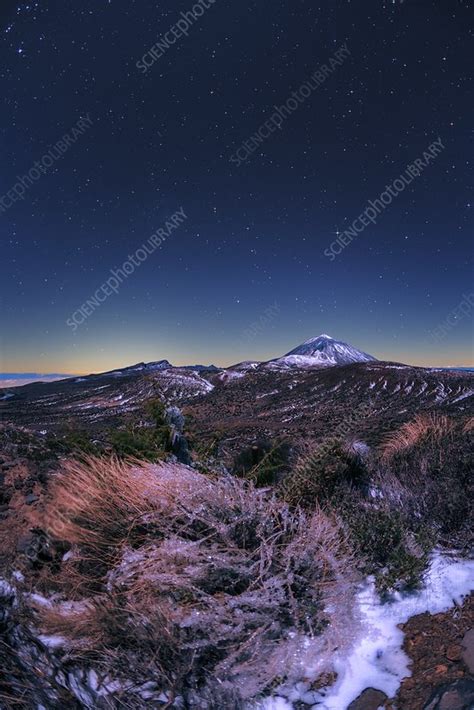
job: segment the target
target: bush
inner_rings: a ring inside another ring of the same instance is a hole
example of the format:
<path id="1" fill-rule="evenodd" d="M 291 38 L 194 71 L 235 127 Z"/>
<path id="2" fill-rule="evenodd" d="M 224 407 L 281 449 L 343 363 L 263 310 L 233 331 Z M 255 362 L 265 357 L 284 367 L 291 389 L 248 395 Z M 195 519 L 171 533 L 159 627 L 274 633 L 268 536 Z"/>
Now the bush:
<path id="1" fill-rule="evenodd" d="M 108 440 L 113 453 L 120 458 L 126 459 L 131 457 L 151 461 L 157 461 L 163 458 L 164 454 L 171 449 L 171 433 L 170 428 L 166 420 L 165 407 L 161 400 L 157 398 L 152 398 L 145 403 L 144 412 L 148 422 L 134 422 L 123 428 L 110 431 L 108 435 Z"/>
<path id="2" fill-rule="evenodd" d="M 341 441 L 337 439 L 326 439 L 318 446 L 310 447 L 300 455 L 295 467 L 283 481 L 280 487 L 280 494 L 290 505 L 302 505 L 309 508 L 330 501 L 343 486 L 359 484 L 365 479 L 365 466 L 362 460 Z"/>
<path id="3" fill-rule="evenodd" d="M 464 423 L 433 415 L 429 417 L 418 417 L 390 436 L 381 449 L 380 471 L 378 475 L 378 484 L 386 499 L 397 499 L 397 503 L 410 517 L 411 525 L 421 521 L 435 528 L 442 542 L 458 546 L 468 542 L 472 534 L 474 519 L 474 480 L 472 474 L 474 467 L 474 442 L 468 421 Z M 407 432 L 415 430 L 416 434 L 408 438 Z"/>
<path id="4" fill-rule="evenodd" d="M 168 442 L 166 431 L 159 431 L 142 427 L 130 427 L 125 429 L 119 429 L 111 431 L 108 438 L 110 446 L 114 454 L 123 459 L 131 457 L 151 461 L 156 461 L 164 457 Z"/>
<path id="5" fill-rule="evenodd" d="M 90 455 L 97 455 L 99 452 L 99 448 L 91 439 L 85 430 L 78 429 L 71 429 L 58 438 L 48 440 L 51 450 L 58 452 L 58 453 L 78 456 L 83 454 Z"/>
<path id="6" fill-rule="evenodd" d="M 253 446 L 247 448 L 236 457 L 233 468 L 234 474 L 253 481 L 258 486 L 266 486 L 274 484 L 289 470 L 289 461 L 291 453 L 291 445 L 287 442 L 279 442 L 274 444 L 264 440 L 256 442 Z"/>
<path id="7" fill-rule="evenodd" d="M 153 678 L 163 690 L 189 698 L 209 692 L 209 680 L 244 697 L 253 697 L 278 677 L 285 677 L 291 670 L 289 659 L 296 654 L 295 644 L 307 644 L 303 637 L 315 637 L 334 617 L 340 622 L 351 597 L 351 564 L 344 533 L 335 520 L 318 509 L 308 514 L 298 509 L 292 511 L 272 495 L 230 475 L 211 480 L 193 470 L 179 465 L 134 465 L 116 460 L 91 459 L 81 463 L 69 463 L 51 485 L 46 509 L 39 516 L 50 535 L 72 546 L 70 558 L 62 565 L 54 581 L 61 588 L 64 600 L 42 606 L 37 622 L 45 633 L 62 634 L 67 640 L 68 654 L 78 653 L 82 659 L 101 657 L 110 676 L 131 678 L 135 686 Z"/>
<path id="8" fill-rule="evenodd" d="M 412 529 L 403 511 L 391 508 L 385 502 L 369 503 L 354 492 L 339 500 L 337 507 L 339 513 L 348 527 L 354 545 L 359 555 L 365 573 L 374 574 L 379 591 L 385 592 L 398 587 L 415 588 L 421 583 L 423 573 L 427 566 L 429 553 L 432 548 L 433 540 L 427 529 L 418 525 L 416 531 Z"/>

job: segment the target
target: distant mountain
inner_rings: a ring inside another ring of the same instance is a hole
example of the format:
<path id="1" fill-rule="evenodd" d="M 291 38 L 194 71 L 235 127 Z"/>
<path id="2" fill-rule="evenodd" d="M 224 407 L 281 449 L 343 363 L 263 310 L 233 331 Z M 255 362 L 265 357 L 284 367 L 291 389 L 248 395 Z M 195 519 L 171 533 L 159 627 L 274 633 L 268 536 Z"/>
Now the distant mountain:
<path id="1" fill-rule="evenodd" d="M 72 375 L 55 373 L 44 374 L 38 373 L 0 373 L 0 387 L 1 389 L 16 387 L 36 382 L 51 382 L 69 377 L 73 377 Z"/>
<path id="2" fill-rule="evenodd" d="M 68 374 L 50 373 L 44 374 L 40 373 L 30 372 L 23 373 L 0 373 L 0 380 L 19 379 L 26 379 L 49 378 L 64 378 L 71 377 L 73 376 Z"/>
<path id="3" fill-rule="evenodd" d="M 167 360 L 160 360 L 147 363 L 143 362 L 137 364 L 100 373 L 100 376 L 105 375 L 113 375 L 118 376 L 127 375 L 136 372 L 148 372 L 152 371 L 169 369 L 173 367 L 171 363 Z"/>
<path id="4" fill-rule="evenodd" d="M 346 365 L 361 362 L 377 361 L 375 357 L 357 349 L 350 345 L 344 342 L 335 340 L 327 334 L 322 334 L 306 341 L 292 350 L 282 357 L 276 359 L 269 362 L 268 365 L 279 367 L 299 367 L 303 368 L 312 367 L 325 367 L 339 365 Z"/>

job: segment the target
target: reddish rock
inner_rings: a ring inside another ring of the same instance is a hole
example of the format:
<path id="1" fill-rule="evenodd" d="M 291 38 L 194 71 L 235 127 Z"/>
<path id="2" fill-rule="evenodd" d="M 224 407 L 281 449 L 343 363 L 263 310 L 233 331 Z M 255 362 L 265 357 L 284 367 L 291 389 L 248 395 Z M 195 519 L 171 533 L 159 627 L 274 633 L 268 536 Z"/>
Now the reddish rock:
<path id="1" fill-rule="evenodd" d="M 388 698 L 382 691 L 371 688 L 367 688 L 349 705 L 348 710 L 376 710 L 385 703 Z"/>
<path id="2" fill-rule="evenodd" d="M 462 653 L 462 647 L 456 644 L 451 644 L 447 649 L 446 654 L 445 654 L 447 659 L 454 662 L 460 660 Z"/>
<path id="3" fill-rule="evenodd" d="M 424 706 L 423 710 L 471 710 L 474 706 L 474 681 L 471 679 L 457 680 L 449 686 L 443 686 L 437 689 L 428 703 Z"/>
<path id="4" fill-rule="evenodd" d="M 324 672 L 317 677 L 315 681 L 311 685 L 311 690 L 318 690 L 324 687 L 324 688 L 332 685 L 336 682 L 337 678 L 337 673 L 333 672 Z"/>
<path id="5" fill-rule="evenodd" d="M 462 658 L 471 673 L 474 674 L 474 628 L 469 629 L 463 637 L 462 644 Z"/>

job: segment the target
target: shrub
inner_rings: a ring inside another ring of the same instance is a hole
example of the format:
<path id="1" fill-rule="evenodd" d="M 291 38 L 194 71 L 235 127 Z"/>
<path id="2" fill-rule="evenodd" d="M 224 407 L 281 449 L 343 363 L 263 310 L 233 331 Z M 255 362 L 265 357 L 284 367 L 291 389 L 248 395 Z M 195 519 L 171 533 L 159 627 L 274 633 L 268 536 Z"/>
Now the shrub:
<path id="1" fill-rule="evenodd" d="M 131 458 L 129 457 L 152 461 L 156 461 L 163 458 L 165 452 L 168 444 L 167 431 L 163 430 L 159 431 L 139 426 L 113 430 L 108 435 L 109 443 L 114 454 L 121 459 Z"/>
<path id="2" fill-rule="evenodd" d="M 110 675 L 130 677 L 135 684 L 154 678 L 161 688 L 189 699 L 196 693 L 209 693 L 209 678 L 244 697 L 253 697 L 276 678 L 286 676 L 291 670 L 289 662 L 299 638 L 317 636 L 333 617 L 341 619 L 351 594 L 351 562 L 344 533 L 334 518 L 317 509 L 310 513 L 290 509 L 266 491 L 256 489 L 253 484 L 228 476 L 212 479 L 183 466 L 166 464 L 154 465 L 92 459 L 82 463 L 69 463 L 53 482 L 42 518 L 49 533 L 72 545 L 71 556 L 61 571 L 63 595 L 74 594 L 80 605 L 57 601 L 40 610 L 38 623 L 45 632 L 65 635 L 70 653 L 79 653 L 83 659 L 101 657 Z"/>
<path id="3" fill-rule="evenodd" d="M 409 423 L 390 436 L 381 449 L 380 471 L 378 475 L 378 484 L 385 497 L 393 500 L 396 496 L 397 502 L 410 518 L 412 526 L 421 521 L 432 526 L 437 531 L 441 541 L 451 545 L 459 545 L 468 540 L 471 534 L 474 520 L 474 482 L 472 474 L 474 467 L 474 443 L 469 424 L 433 415 Z M 419 432 L 407 443 L 395 446 L 393 442 L 408 441 L 407 432 L 413 429 Z"/>
<path id="4" fill-rule="evenodd" d="M 132 458 L 154 461 L 162 459 L 165 453 L 171 450 L 171 431 L 166 419 L 165 406 L 159 398 L 151 398 L 144 404 L 143 411 L 147 421 L 133 421 L 123 428 L 111 430 L 107 437 L 113 453 L 121 459 Z"/>
<path id="5" fill-rule="evenodd" d="M 350 530 L 352 540 L 366 573 L 375 575 L 377 585 L 380 591 L 385 592 L 397 587 L 415 588 L 419 585 L 428 562 L 428 558 L 433 542 L 428 530 L 418 525 L 416 531 L 412 529 L 403 511 L 392 508 L 385 502 L 369 503 L 353 491 L 351 495 L 347 494 L 337 503 L 338 511 Z"/>
<path id="6" fill-rule="evenodd" d="M 236 457 L 233 468 L 234 474 L 253 481 L 258 486 L 268 486 L 276 483 L 289 468 L 289 461 L 291 453 L 291 445 L 287 442 L 278 442 L 273 444 L 264 440 L 256 442 L 253 446 L 247 448 Z"/>
<path id="7" fill-rule="evenodd" d="M 326 439 L 318 446 L 310 446 L 301 454 L 294 468 L 283 481 L 280 487 L 280 494 L 289 504 L 310 507 L 330 501 L 337 492 L 341 486 L 361 483 L 365 477 L 365 465 L 358 455 L 338 439 Z"/>
<path id="8" fill-rule="evenodd" d="M 53 450 L 57 451 L 63 454 L 74 455 L 76 456 L 85 454 L 88 455 L 97 455 L 99 452 L 99 448 L 91 439 L 91 438 L 86 431 L 79 429 L 70 429 L 57 439 L 49 439 L 48 442 Z"/>

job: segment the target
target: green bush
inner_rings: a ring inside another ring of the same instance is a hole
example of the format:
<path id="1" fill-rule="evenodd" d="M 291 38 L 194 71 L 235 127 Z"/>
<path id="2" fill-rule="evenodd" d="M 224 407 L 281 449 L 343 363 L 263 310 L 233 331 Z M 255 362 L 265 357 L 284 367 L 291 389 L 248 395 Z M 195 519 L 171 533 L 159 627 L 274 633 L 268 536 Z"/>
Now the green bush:
<path id="1" fill-rule="evenodd" d="M 320 504 L 328 502 L 337 494 L 341 487 L 360 483 L 365 478 L 365 472 L 363 464 L 346 450 L 342 442 L 335 439 L 323 441 L 321 445 L 305 456 L 301 456 L 297 464 L 280 485 L 280 493 L 290 505 L 300 505 L 311 508 L 316 504 Z"/>
<path id="2" fill-rule="evenodd" d="M 288 442 L 281 442 L 273 443 L 264 440 L 258 442 L 240 453 L 235 459 L 233 469 L 234 474 L 253 481 L 257 487 L 264 487 L 275 484 L 289 470 L 289 461 L 291 453 L 291 447 Z"/>
<path id="3" fill-rule="evenodd" d="M 114 453 L 120 458 L 133 457 L 150 461 L 155 461 L 163 459 L 165 453 L 170 450 L 171 440 L 171 432 L 165 418 L 165 407 L 162 401 L 156 397 L 147 401 L 143 408 L 148 421 L 146 426 L 140 423 L 132 423 L 121 429 L 112 430 L 108 435 L 108 439 Z"/>
<path id="4" fill-rule="evenodd" d="M 142 428 L 135 429 L 131 428 L 115 430 L 110 433 L 109 439 L 112 450 L 119 458 L 133 457 L 150 461 L 157 461 L 163 457 L 165 447 L 163 439 L 159 436 L 157 436 L 155 430 Z"/>
<path id="5" fill-rule="evenodd" d="M 375 575 L 377 587 L 383 592 L 400 586 L 411 588 L 419 586 L 423 573 L 427 566 L 429 553 L 434 543 L 433 535 L 428 526 L 418 525 L 415 530 L 403 512 L 388 506 L 368 502 L 353 490 L 352 496 L 347 494 L 335 504 L 339 514 L 345 522 L 356 550 L 361 560 L 364 572 Z"/>
<path id="6" fill-rule="evenodd" d="M 97 455 L 101 452 L 99 446 L 92 440 L 90 435 L 84 430 L 78 429 L 73 430 L 67 430 L 57 437 L 51 437 L 47 439 L 47 444 L 50 451 L 56 454 L 63 455 L 72 455 L 76 456 L 87 455 Z"/>

